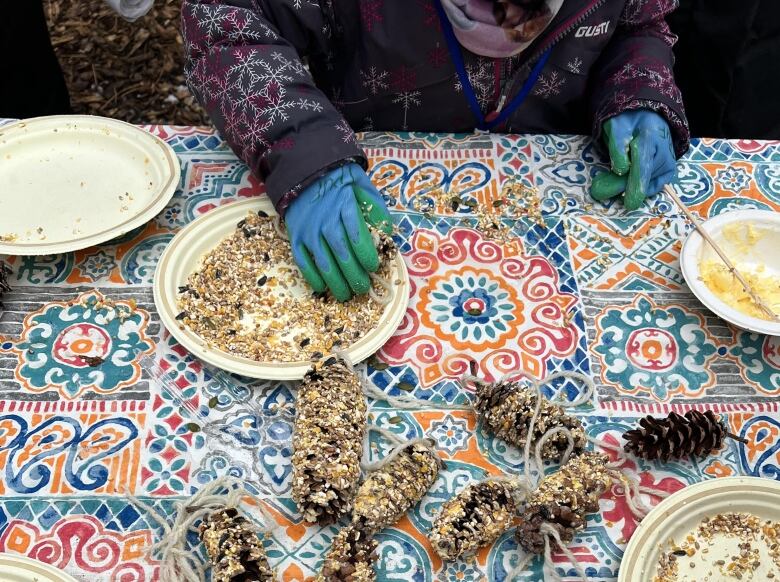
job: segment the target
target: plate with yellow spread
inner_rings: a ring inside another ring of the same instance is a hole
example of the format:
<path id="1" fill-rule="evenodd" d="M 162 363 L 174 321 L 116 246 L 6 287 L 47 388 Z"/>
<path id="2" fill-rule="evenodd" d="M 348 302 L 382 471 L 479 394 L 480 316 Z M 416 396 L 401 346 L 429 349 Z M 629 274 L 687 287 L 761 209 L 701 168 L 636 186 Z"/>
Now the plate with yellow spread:
<path id="1" fill-rule="evenodd" d="M 755 210 L 741 210 L 725 213 L 705 222 L 703 226 L 725 253 L 758 295 L 780 318 L 780 214 L 771 211 Z M 706 307 L 725 320 L 743 329 L 767 335 L 780 336 L 780 322 L 773 321 L 759 307 L 729 270 L 717 254 L 698 232 L 693 231 L 685 242 L 680 259 L 683 274 L 691 290 Z"/>

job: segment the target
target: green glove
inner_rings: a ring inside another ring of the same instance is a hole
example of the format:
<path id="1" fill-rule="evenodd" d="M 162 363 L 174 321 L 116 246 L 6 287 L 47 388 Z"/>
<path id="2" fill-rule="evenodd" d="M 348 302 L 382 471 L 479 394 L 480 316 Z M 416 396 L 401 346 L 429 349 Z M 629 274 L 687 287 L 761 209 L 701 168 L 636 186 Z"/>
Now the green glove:
<path id="1" fill-rule="evenodd" d="M 667 122 L 660 115 L 648 110 L 626 111 L 604 122 L 603 130 L 611 161 L 611 172 L 602 172 L 594 177 L 591 187 L 591 196 L 599 201 L 615 197 L 622 193 L 625 209 L 630 210 L 637 210 L 647 197 L 657 194 L 665 184 L 673 181 L 676 175 L 676 163 L 671 136 Z"/>
<path id="2" fill-rule="evenodd" d="M 369 274 L 380 268 L 379 258 L 367 223 L 392 234 L 391 217 L 380 195 L 362 168 L 353 163 L 333 170 L 302 191 L 288 207 L 285 218 L 294 258 L 304 277 L 316 292 L 330 291 L 338 301 L 347 301 L 354 294 L 367 293 L 371 287 Z"/>

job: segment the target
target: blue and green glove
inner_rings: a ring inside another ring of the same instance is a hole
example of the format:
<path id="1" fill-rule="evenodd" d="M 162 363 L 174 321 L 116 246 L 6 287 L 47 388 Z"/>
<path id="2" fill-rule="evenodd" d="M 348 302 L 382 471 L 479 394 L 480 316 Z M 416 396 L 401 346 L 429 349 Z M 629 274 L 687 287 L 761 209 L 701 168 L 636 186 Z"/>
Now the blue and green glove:
<path id="1" fill-rule="evenodd" d="M 603 131 L 611 160 L 611 171 L 597 174 L 592 181 L 591 196 L 600 201 L 623 194 L 624 205 L 627 210 L 637 210 L 647 197 L 657 194 L 665 184 L 673 182 L 676 176 L 676 162 L 671 132 L 665 119 L 653 111 L 647 110 L 637 110 L 622 113 L 604 122 Z"/>
<path id="2" fill-rule="evenodd" d="M 305 279 L 317 293 L 328 289 L 337 300 L 346 301 L 354 295 L 368 292 L 371 286 L 369 274 L 380 268 L 379 257 L 368 224 L 391 234 L 392 220 L 381 196 L 361 167 L 353 163 L 333 170 L 303 190 L 287 209 L 285 220 L 294 258 Z"/>

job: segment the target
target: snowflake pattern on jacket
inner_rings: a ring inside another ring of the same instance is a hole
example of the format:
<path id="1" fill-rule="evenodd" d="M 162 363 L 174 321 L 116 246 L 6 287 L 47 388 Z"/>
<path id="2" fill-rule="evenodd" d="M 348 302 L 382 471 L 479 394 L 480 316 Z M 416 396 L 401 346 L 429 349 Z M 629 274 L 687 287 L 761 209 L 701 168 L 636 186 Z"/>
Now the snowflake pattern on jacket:
<path id="1" fill-rule="evenodd" d="M 387 0 L 183 0 L 182 15 L 188 84 L 229 144 L 260 178 L 281 213 L 299 191 L 330 169 L 349 162 L 367 163 L 352 130 L 471 131 L 478 124 L 470 110 L 443 35 L 433 0 L 402 2 Z M 630 109 L 647 108 L 662 114 L 670 124 L 678 155 L 686 151 L 689 137 L 681 96 L 672 76 L 672 46 L 675 40 L 663 18 L 676 7 L 676 0 L 567 0 L 547 29 L 525 53 L 508 59 L 490 59 L 462 50 L 466 70 L 483 115 L 495 109 L 501 98 L 507 103 L 519 91 L 533 64 L 548 47 L 550 56 L 529 96 L 498 131 L 536 133 L 592 133 L 598 137 L 605 119 Z"/>

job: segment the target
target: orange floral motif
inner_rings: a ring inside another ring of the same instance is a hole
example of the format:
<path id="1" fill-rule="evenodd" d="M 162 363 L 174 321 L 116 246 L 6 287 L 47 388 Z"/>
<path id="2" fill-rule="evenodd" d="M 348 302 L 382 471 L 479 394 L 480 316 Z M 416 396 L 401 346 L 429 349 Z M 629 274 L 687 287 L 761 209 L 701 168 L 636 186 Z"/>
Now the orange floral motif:
<path id="1" fill-rule="evenodd" d="M 724 464 L 718 460 L 714 460 L 704 469 L 704 473 L 705 473 L 715 478 L 719 478 L 731 476 L 735 473 L 732 468 Z"/>
<path id="2" fill-rule="evenodd" d="M 751 425 L 748 430 L 746 437 L 748 444 L 745 445 L 749 457 L 753 457 L 756 454 L 766 450 L 775 443 L 780 432 L 780 428 L 777 426 L 768 422 L 760 421 Z"/>
<path id="3" fill-rule="evenodd" d="M 462 376 L 475 363 L 482 377 L 493 379 L 507 372 L 521 370 L 537 377 L 544 376 L 548 358 L 569 356 L 576 348 L 579 332 L 572 320 L 570 311 L 576 301 L 573 295 L 561 291 L 557 269 L 544 257 L 525 255 L 519 239 L 501 244 L 483 239 L 480 233 L 472 229 L 455 228 L 444 237 L 433 231 L 420 229 L 412 236 L 412 252 L 406 256 L 411 279 L 411 297 L 406 316 L 398 332 L 381 350 L 384 361 L 394 364 L 408 363 L 417 369 L 422 386 L 431 386 L 444 379 Z"/>

